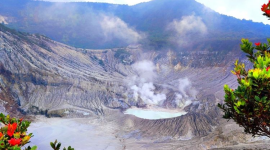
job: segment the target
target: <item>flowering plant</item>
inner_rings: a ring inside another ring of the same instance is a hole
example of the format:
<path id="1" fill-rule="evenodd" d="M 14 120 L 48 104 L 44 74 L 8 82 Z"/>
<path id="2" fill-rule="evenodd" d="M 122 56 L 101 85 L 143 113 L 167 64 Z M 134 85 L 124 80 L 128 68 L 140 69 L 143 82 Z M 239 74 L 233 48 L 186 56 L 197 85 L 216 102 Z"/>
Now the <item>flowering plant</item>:
<path id="1" fill-rule="evenodd" d="M 265 13 L 262 15 L 268 16 L 266 17 L 270 18 L 270 0 L 269 1 L 267 4 L 263 4 L 261 10 Z"/>
<path id="2" fill-rule="evenodd" d="M 11 118 L 9 115 L 5 116 L 5 115 L 1 113 L 0 116 L 0 122 L 1 122 L 3 126 L 0 130 L 0 149 L 5 150 L 21 150 L 21 146 L 22 147 L 28 143 L 29 143 L 30 138 L 34 135 L 31 134 L 33 133 L 27 134 L 27 129 L 30 125 L 30 122 L 22 119 Z M 36 146 L 30 147 L 30 146 L 24 149 L 27 150 L 36 150 L 37 148 Z"/>
<path id="3" fill-rule="evenodd" d="M 231 72 L 238 77 L 237 78 L 239 85 L 237 89 L 232 89 L 227 85 L 224 86 L 225 96 L 224 104 L 218 104 L 218 107 L 222 109 L 224 113 L 223 118 L 228 119 L 232 119 L 238 124 L 244 128 L 244 132 L 251 134 L 254 136 L 258 135 L 261 136 L 266 136 L 270 137 L 270 48 L 270 39 L 267 39 L 267 43 L 262 44 L 261 42 L 255 43 L 255 47 L 248 39 L 242 39 L 241 50 L 248 55 L 246 55 L 251 63 L 253 63 L 253 69 L 246 70 L 244 64 L 238 63 L 238 60 L 236 61 L 234 70 Z M 261 10 L 265 13 L 262 14 L 270 18 L 270 0 L 267 4 L 263 4 Z"/>
<path id="4" fill-rule="evenodd" d="M 253 65 L 253 69 L 246 70 L 244 64 L 238 63 L 238 60 L 236 61 L 234 70 L 231 72 L 236 75 L 238 79 L 237 80 L 239 84 L 238 88 L 234 90 L 227 85 L 224 86 L 225 96 L 225 104 L 217 104 L 225 113 L 223 117 L 226 119 L 233 119 L 234 121 L 245 129 L 244 131 L 253 135 L 253 136 L 258 135 L 266 136 L 270 137 L 270 73 L 270 39 L 267 39 L 268 43 L 267 44 L 255 43 L 255 48 L 253 45 L 248 39 L 242 39 L 241 50 L 246 53 L 249 60 Z"/>

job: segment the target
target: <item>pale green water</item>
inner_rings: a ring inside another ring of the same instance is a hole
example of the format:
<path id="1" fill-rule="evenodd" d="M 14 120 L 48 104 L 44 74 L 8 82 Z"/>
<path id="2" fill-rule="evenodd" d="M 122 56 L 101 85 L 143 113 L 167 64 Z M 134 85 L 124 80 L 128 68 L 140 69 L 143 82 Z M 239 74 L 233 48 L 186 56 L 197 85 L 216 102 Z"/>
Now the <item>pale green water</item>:
<path id="1" fill-rule="evenodd" d="M 162 119 L 169 118 L 173 118 L 181 116 L 187 114 L 187 112 L 177 112 L 175 113 L 171 112 L 167 112 L 154 110 L 150 110 L 138 109 L 139 108 L 133 109 L 131 108 L 127 110 L 123 113 L 126 114 L 128 114 L 133 115 L 139 118 L 147 119 L 152 120 Z"/>

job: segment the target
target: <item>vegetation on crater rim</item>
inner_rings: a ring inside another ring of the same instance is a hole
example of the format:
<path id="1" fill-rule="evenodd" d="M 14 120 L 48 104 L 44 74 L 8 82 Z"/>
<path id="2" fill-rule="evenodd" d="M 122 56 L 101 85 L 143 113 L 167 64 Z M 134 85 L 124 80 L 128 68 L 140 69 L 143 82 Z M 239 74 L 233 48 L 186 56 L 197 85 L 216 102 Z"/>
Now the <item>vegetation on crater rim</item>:
<path id="1" fill-rule="evenodd" d="M 225 96 L 225 104 L 217 104 L 225 113 L 223 117 L 226 119 L 232 119 L 238 124 L 244 128 L 244 132 L 247 133 L 252 134 L 252 136 L 266 136 L 270 137 L 270 49 L 270 39 L 267 39 L 267 43 L 255 43 L 255 47 L 248 39 L 242 39 L 241 50 L 245 53 L 249 60 L 253 65 L 253 69 L 247 70 L 245 68 L 245 64 L 236 62 L 235 67 L 232 73 L 237 76 L 237 80 L 239 84 L 236 90 L 229 88 L 228 84 L 224 86 Z M 267 4 L 263 4 L 261 9 L 266 17 L 270 18 L 270 0 Z"/>

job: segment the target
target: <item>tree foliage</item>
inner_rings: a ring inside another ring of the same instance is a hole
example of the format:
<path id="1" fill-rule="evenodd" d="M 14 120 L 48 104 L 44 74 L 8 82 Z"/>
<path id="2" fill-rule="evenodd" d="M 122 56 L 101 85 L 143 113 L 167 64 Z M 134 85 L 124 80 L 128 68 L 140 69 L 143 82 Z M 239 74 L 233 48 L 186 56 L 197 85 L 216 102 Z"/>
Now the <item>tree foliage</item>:
<path id="1" fill-rule="evenodd" d="M 237 76 L 237 80 L 239 85 L 235 90 L 232 89 L 227 85 L 224 86 L 225 96 L 224 104 L 218 104 L 218 107 L 222 109 L 225 113 L 223 118 L 228 119 L 232 119 L 238 124 L 244 128 L 244 132 L 251 134 L 254 136 L 266 136 L 270 137 L 270 49 L 270 39 L 267 39 L 267 43 L 262 44 L 261 42 L 255 43 L 255 47 L 248 39 L 242 39 L 241 50 L 245 53 L 249 60 L 253 64 L 253 68 L 247 71 L 245 68 L 245 64 L 236 61 L 234 70 L 232 70 L 232 73 Z M 263 15 L 270 19 L 270 0 L 267 4 L 263 4 L 261 10 L 264 12 Z"/>
<path id="2" fill-rule="evenodd" d="M 223 117 L 226 119 L 232 119 L 238 124 L 243 127 L 245 132 L 253 135 L 254 136 L 259 135 L 266 136 L 270 137 L 270 49 L 270 39 L 267 39 L 268 43 L 263 44 L 259 43 L 255 43 L 255 48 L 253 45 L 248 39 L 242 39 L 241 50 L 246 53 L 249 60 L 253 65 L 253 69 L 247 70 L 245 69 L 245 65 L 236 61 L 234 71 L 233 69 L 232 73 L 237 76 L 237 80 L 239 85 L 235 90 L 232 89 L 227 85 L 224 86 L 225 96 L 225 104 L 217 104 L 225 113 Z"/>

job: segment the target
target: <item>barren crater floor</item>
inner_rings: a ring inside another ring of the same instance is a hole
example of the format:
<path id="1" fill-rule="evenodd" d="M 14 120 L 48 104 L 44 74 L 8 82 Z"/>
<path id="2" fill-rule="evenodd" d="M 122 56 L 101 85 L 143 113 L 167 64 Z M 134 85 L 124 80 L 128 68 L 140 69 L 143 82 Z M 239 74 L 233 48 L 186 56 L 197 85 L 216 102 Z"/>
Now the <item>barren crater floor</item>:
<path id="1" fill-rule="evenodd" d="M 77 150 L 116 150 L 120 150 L 124 147 L 119 140 L 114 135 L 115 127 L 111 125 L 105 124 L 100 126 L 101 123 L 95 123 L 95 119 L 70 119 L 50 118 L 50 119 L 40 116 L 36 121 L 32 123 L 29 129 L 29 133 L 34 133 L 34 137 L 30 139 L 31 141 L 30 145 L 38 145 L 38 149 L 43 150 L 47 150 L 51 149 L 49 142 L 54 142 L 55 138 L 60 142 L 66 147 L 71 146 Z"/>

